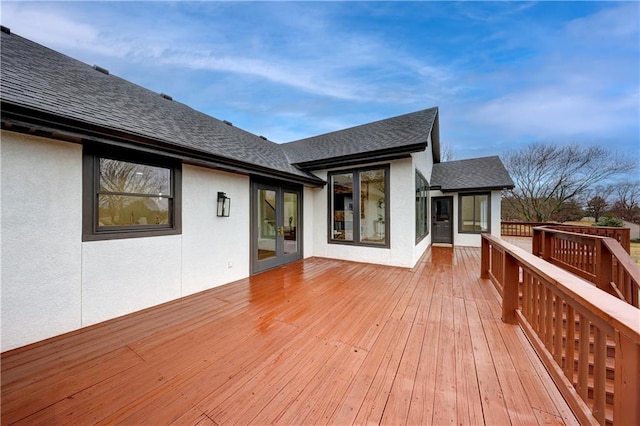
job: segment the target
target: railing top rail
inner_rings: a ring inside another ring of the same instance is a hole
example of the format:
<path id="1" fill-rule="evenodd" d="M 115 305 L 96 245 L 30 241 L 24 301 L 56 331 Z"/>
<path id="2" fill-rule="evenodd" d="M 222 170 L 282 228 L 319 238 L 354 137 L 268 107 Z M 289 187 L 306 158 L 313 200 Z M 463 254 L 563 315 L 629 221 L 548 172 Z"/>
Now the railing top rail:
<path id="1" fill-rule="evenodd" d="M 640 310 L 625 302 L 599 289 L 582 279 L 560 268 L 550 264 L 542 259 L 518 247 L 490 234 L 482 234 L 482 238 L 494 245 L 502 248 L 520 262 L 522 266 L 529 268 L 542 278 L 552 284 L 569 298 L 577 302 L 595 315 L 615 328 L 637 344 L 640 344 Z"/>
<path id="2" fill-rule="evenodd" d="M 633 260 L 626 252 L 618 242 L 614 239 L 606 236 L 603 240 L 603 244 L 605 244 L 607 248 L 611 253 L 617 260 L 619 265 L 621 265 L 624 269 L 628 271 L 631 276 L 637 281 L 635 282 L 640 282 L 640 266 L 632 261 Z M 640 324 L 637 325 L 640 327 Z"/>
<path id="3" fill-rule="evenodd" d="M 544 226 L 537 226 L 532 229 L 539 230 L 551 233 L 565 234 L 582 237 L 593 239 L 597 239 L 612 238 L 610 237 L 603 236 L 592 234 L 587 234 L 578 232 L 574 232 L 563 229 L 559 229 L 553 226 L 542 225 Z"/>

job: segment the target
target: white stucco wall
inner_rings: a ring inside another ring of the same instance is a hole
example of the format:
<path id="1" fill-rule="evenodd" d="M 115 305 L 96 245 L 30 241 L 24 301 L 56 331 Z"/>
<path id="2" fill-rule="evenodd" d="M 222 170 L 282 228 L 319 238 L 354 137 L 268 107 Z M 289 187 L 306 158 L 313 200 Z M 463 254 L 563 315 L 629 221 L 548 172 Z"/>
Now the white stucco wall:
<path id="1" fill-rule="evenodd" d="M 249 178 L 189 165 L 183 165 L 182 182 L 182 234 L 165 236 L 82 242 L 82 149 L 80 145 L 3 131 L 0 146 L 2 155 L 0 167 L 2 280 L 1 287 L 2 351 L 24 345 L 246 277 L 250 274 L 249 235 Z M 217 191 L 225 192 L 232 201 L 230 218 L 216 218 Z"/>
<path id="2" fill-rule="evenodd" d="M 313 209 L 315 213 L 313 219 L 313 252 L 315 256 L 404 267 L 412 267 L 414 263 L 415 230 L 414 175 L 413 160 L 409 158 L 379 164 L 390 164 L 389 178 L 390 182 L 389 218 L 390 232 L 390 248 L 382 248 L 328 243 L 327 209 L 329 184 L 320 190 L 315 190 L 315 196 L 313 202 Z M 315 175 L 325 180 L 327 179 L 328 170 L 314 171 Z M 310 225 L 305 221 L 305 227 Z M 366 164 L 367 167 L 374 164 Z"/>
<path id="3" fill-rule="evenodd" d="M 181 273 L 181 235 L 86 242 L 82 244 L 82 326 L 90 325 L 168 301 L 180 297 Z"/>
<path id="4" fill-rule="evenodd" d="M 250 231 L 250 184 L 249 177 L 216 171 L 200 167 L 184 165 L 182 181 L 183 190 L 182 245 L 182 296 L 197 292 L 247 277 L 250 273 L 250 255 L 249 251 Z M 231 200 L 230 217 L 216 217 L 217 194 L 224 191 Z"/>
<path id="5" fill-rule="evenodd" d="M 81 327 L 81 251 L 82 149 L 80 145 L 53 141 L 43 138 L 2 131 L 1 136 L 1 182 L 2 220 L 0 226 L 2 231 L 1 250 L 2 261 L 1 280 L 1 305 L 2 351 Z"/>
<path id="6" fill-rule="evenodd" d="M 325 211 L 316 210 L 316 199 L 321 196 L 322 190 L 318 188 L 311 188 L 305 187 L 303 191 L 303 258 L 313 257 L 315 255 L 314 250 L 316 234 L 315 225 L 317 216 L 326 218 L 326 214 Z"/>

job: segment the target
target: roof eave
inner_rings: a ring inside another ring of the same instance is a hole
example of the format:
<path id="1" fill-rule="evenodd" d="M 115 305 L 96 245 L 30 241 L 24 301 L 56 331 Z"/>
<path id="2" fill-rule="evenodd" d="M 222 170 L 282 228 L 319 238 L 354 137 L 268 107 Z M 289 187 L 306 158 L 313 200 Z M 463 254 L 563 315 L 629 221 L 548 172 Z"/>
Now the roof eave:
<path id="1" fill-rule="evenodd" d="M 189 163 L 234 173 L 277 178 L 291 182 L 317 187 L 322 187 L 327 183 L 303 170 L 307 176 L 296 175 L 278 170 L 243 162 L 181 146 L 167 143 L 163 141 L 92 124 L 82 121 L 68 118 L 3 100 L 1 104 L 2 114 L 2 128 L 8 130 L 19 131 L 20 127 L 28 130 L 23 132 L 69 141 L 102 143 L 156 153 L 180 159 Z"/>
<path id="2" fill-rule="evenodd" d="M 444 193 L 450 193 L 455 192 L 462 193 L 467 192 L 490 191 L 499 191 L 513 189 L 516 185 L 502 185 L 498 186 L 494 186 L 474 187 L 450 188 L 443 188 L 440 186 L 432 186 L 431 189 L 438 189 Z"/>
<path id="3" fill-rule="evenodd" d="M 433 159 L 434 163 L 441 163 L 441 151 L 439 129 L 439 110 L 436 106 L 436 113 L 430 131 L 432 143 L 432 151 Z"/>
<path id="4" fill-rule="evenodd" d="M 379 162 L 395 160 L 410 157 L 411 153 L 424 151 L 427 145 L 426 141 L 416 144 L 382 150 L 361 153 L 338 157 L 334 157 L 305 162 L 293 163 L 294 166 L 304 171 L 309 171 L 357 165 L 361 164 Z"/>

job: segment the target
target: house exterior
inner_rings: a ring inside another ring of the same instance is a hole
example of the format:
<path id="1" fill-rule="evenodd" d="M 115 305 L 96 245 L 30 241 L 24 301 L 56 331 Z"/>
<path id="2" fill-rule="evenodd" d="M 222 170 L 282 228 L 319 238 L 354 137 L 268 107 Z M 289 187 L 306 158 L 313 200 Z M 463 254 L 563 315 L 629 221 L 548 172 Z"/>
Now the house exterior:
<path id="1" fill-rule="evenodd" d="M 1 88 L 2 116 L 0 186 L 1 202 L 2 352 L 221 285 L 300 259 L 316 256 L 407 267 L 412 267 L 432 243 L 480 246 L 480 232 L 500 233 L 500 191 L 514 185 L 498 157 L 440 162 L 438 108 L 433 108 L 281 145 L 194 110 L 164 94 L 155 93 L 21 37 L 1 27 Z"/>

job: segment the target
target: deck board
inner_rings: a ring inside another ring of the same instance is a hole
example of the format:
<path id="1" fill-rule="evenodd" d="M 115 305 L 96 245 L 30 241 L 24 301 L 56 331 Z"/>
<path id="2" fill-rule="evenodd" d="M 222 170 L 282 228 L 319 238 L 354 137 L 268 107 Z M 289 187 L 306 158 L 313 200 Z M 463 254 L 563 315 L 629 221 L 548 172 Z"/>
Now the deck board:
<path id="1" fill-rule="evenodd" d="M 489 281 L 479 279 L 480 249 L 432 247 L 412 269 L 313 258 L 300 261 L 243 280 L 2 354 L 2 424 L 169 424 L 212 425 L 241 424 L 578 424 L 519 327 L 501 323 L 500 297 Z"/>

